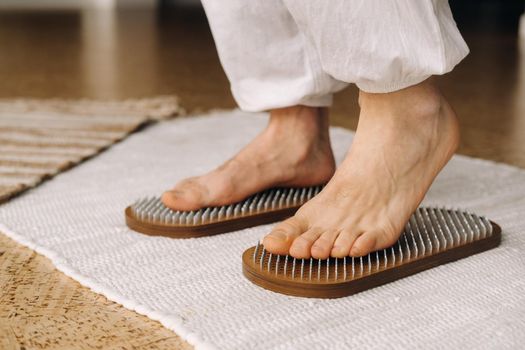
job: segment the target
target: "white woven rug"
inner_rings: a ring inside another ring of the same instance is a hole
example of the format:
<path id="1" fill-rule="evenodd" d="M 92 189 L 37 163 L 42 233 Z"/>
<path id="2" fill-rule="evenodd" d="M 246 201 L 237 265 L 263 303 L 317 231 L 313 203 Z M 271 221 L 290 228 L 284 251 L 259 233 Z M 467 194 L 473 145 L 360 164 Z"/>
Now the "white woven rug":
<path id="1" fill-rule="evenodd" d="M 208 238 L 183 240 L 146 237 L 128 230 L 124 223 L 123 209 L 138 197 L 158 193 L 184 177 L 204 172 L 224 161 L 261 129 L 267 118 L 263 115 L 247 115 L 234 110 L 200 118 L 182 119 L 160 123 L 132 136 L 109 150 L 0 207 L 0 231 L 49 257 L 60 270 L 109 298 L 161 322 L 195 346 L 234 349 L 398 348 L 517 348 L 525 343 L 525 171 L 513 167 L 456 156 L 440 176 L 428 195 L 427 203 L 466 208 L 488 216 L 503 226 L 503 242 L 499 248 L 450 264 L 350 297 L 334 300 L 301 299 L 268 292 L 247 282 L 241 274 L 241 253 L 269 231 L 269 225 Z M 333 128 L 332 135 L 337 157 L 341 159 L 351 140 L 353 133 Z"/>

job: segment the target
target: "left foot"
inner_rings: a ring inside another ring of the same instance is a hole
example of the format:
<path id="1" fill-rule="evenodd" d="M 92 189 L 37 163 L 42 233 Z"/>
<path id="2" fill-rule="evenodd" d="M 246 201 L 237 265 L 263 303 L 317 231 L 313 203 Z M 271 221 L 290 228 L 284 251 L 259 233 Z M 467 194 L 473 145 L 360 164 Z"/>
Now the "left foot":
<path id="1" fill-rule="evenodd" d="M 459 132 L 457 120 L 453 110 L 436 88 L 427 80 L 421 84 L 388 94 L 372 94 L 360 92 L 359 100 L 361 108 L 360 120 L 352 146 L 345 159 L 331 180 L 319 195 L 301 207 L 296 215 L 280 223 L 264 239 L 263 244 L 268 251 L 275 254 L 289 254 L 297 258 L 308 258 L 325 259 L 329 257 L 360 256 L 392 245 L 397 241 L 407 221 L 423 199 L 435 177 L 452 156 L 459 142 Z"/>

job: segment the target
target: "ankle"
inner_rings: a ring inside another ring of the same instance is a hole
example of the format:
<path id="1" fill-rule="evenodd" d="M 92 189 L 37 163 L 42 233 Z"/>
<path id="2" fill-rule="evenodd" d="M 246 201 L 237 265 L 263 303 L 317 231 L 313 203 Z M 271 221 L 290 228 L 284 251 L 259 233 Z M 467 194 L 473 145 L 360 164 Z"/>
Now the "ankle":
<path id="1" fill-rule="evenodd" d="M 264 162 L 274 162 L 276 158 L 284 161 L 291 172 L 288 177 L 293 178 L 298 176 L 292 169 L 304 169 L 304 166 L 310 166 L 314 165 L 322 168 L 321 173 L 332 171 L 335 167 L 335 163 L 329 137 L 329 130 L 328 109 L 302 106 L 295 106 L 271 111 L 270 119 L 267 127 L 259 136 L 256 141 L 259 148 L 266 151 L 260 156 L 264 158 Z"/>
<path id="2" fill-rule="evenodd" d="M 271 110 L 270 115 L 270 119 L 266 131 L 275 136 L 284 136 L 289 137 L 293 135 L 300 135 L 308 140 L 316 141 L 321 138 L 325 138 L 328 134 L 329 124 L 328 109 L 320 107 L 311 107 L 300 105 Z"/>
<path id="3" fill-rule="evenodd" d="M 439 146 L 446 150 L 447 156 L 455 152 L 458 147 L 460 139 L 459 125 L 455 112 L 430 79 L 414 86 L 390 93 L 376 94 L 360 91 L 359 100 L 361 111 L 358 130 L 368 130 L 368 136 L 380 133 L 384 139 L 391 139 L 391 142 L 399 142 L 399 139 L 412 135 L 420 140 L 420 145 L 426 144 L 429 151 Z"/>
<path id="4" fill-rule="evenodd" d="M 369 93 L 362 91 L 359 92 L 359 104 L 362 110 L 366 110 L 371 112 L 375 115 L 387 115 L 391 118 L 396 115 L 404 119 L 414 117 L 419 119 L 424 118 L 430 118 L 438 116 L 443 106 L 446 102 L 431 78 L 427 80 L 419 84 L 400 90 L 388 93 Z"/>

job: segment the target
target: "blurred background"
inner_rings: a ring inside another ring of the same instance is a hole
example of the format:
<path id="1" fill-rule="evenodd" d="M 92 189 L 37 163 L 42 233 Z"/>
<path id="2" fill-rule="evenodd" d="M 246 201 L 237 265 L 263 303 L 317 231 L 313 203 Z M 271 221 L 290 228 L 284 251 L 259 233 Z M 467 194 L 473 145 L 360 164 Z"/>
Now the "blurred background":
<path id="1" fill-rule="evenodd" d="M 120 99 L 172 94 L 179 96 L 183 107 L 190 112 L 203 111 L 213 108 L 231 108 L 236 106 L 229 90 L 229 85 L 220 65 L 204 12 L 198 0 L 0 0 L 0 97 Z M 450 2 L 457 23 L 471 50 L 471 54 L 451 73 L 439 78 L 439 83 L 460 116 L 463 135 L 460 153 L 509 163 L 525 167 L 525 31 L 524 0 L 454 0 Z M 332 124 L 354 129 L 357 122 L 358 110 L 355 86 L 336 94 L 332 117 Z"/>

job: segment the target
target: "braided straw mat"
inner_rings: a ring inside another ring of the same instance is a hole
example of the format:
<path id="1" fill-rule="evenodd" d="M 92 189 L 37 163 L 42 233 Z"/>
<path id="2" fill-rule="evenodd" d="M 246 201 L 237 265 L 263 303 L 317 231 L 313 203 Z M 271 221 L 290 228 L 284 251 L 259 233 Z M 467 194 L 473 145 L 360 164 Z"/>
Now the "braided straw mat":
<path id="1" fill-rule="evenodd" d="M 334 300 L 306 299 L 276 294 L 254 285 L 244 278 L 241 271 L 241 253 L 271 230 L 271 224 L 209 237 L 180 240 L 142 235 L 128 229 L 124 221 L 124 208 L 139 197 L 158 194 L 183 178 L 204 172 L 219 165 L 257 134 L 266 124 L 267 116 L 232 111 L 212 114 L 202 118 L 180 118 L 160 123 L 130 137 L 94 158 L 58 176 L 35 189 L 0 206 L 0 231 L 49 258 L 59 270 L 110 299 L 162 323 L 198 348 L 236 349 L 502 349 L 523 348 L 525 338 L 525 170 L 456 155 L 439 176 L 425 199 L 425 205 L 460 207 L 487 216 L 502 226 L 503 238 L 500 247 L 349 297 Z M 352 139 L 352 132 L 332 127 L 331 136 L 337 160 L 341 161 Z"/>
<path id="2" fill-rule="evenodd" d="M 164 119 L 179 113 L 180 109 L 176 97 L 162 97 L 121 101 L 99 101 L 79 100 L 75 101 L 55 100 L 0 100 L 0 203 L 24 191 L 98 153 L 127 136 L 132 131 L 152 120 Z"/>

